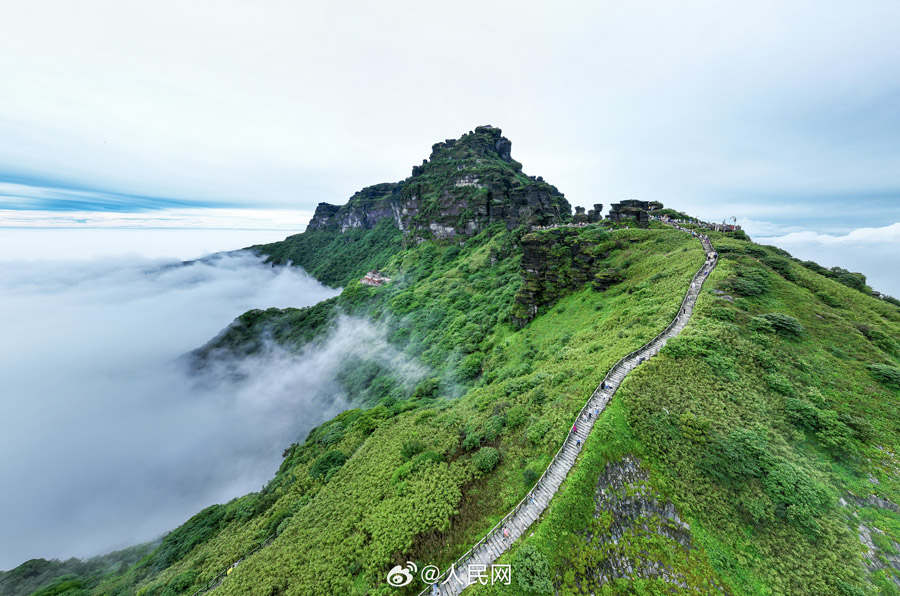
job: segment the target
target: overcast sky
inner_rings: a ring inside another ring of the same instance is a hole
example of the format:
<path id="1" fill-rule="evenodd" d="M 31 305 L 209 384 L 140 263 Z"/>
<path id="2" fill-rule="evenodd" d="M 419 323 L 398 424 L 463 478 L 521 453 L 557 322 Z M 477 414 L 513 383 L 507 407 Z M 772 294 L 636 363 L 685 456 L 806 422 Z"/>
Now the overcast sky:
<path id="1" fill-rule="evenodd" d="M 49 384 L 96 392 L 98 404 L 131 390 L 106 374 L 107 353 L 144 363 L 147 354 L 122 350 L 117 322 L 134 320 L 127 306 L 139 305 L 145 294 L 138 293 L 117 310 L 125 285 L 161 297 L 144 327 L 166 336 L 166 322 L 187 303 L 205 307 L 175 279 L 159 273 L 156 286 L 133 283 L 149 265 L 106 260 L 35 267 L 10 262 L 34 257 L 71 258 L 124 253 L 185 258 L 274 239 L 302 229 L 319 200 L 340 204 L 365 185 L 402 179 L 430 153 L 430 145 L 488 123 L 502 128 L 527 173 L 544 176 L 579 206 L 635 198 L 658 201 L 710 220 L 736 216 L 755 239 L 785 247 L 799 257 L 863 271 L 875 287 L 900 297 L 896 264 L 900 240 L 900 1 L 552 2 L 465 0 L 451 2 L 143 1 L 49 1 L 4 3 L 0 25 L 0 260 L 5 311 L 21 313 L 0 342 L 9 378 L 28 388 L 31 373 Z M 274 306 L 289 285 L 318 300 L 318 285 L 280 272 L 255 290 L 249 286 L 216 303 L 217 311 L 184 327 L 191 335 L 148 360 L 153 378 L 178 385 L 178 375 L 162 365 L 202 342 L 244 308 Z M 78 544 L 83 528 L 74 522 L 55 537 L 44 533 L 18 552 L 0 552 L 0 567 L 27 556 L 90 552 L 108 544 L 107 537 Z M 215 270 L 199 290 L 213 296 L 250 276 L 256 264 Z M 110 525 L 110 535 L 136 539 L 174 523 L 211 497 L 206 493 L 129 537 Z M 62 286 L 48 291 L 27 275 L 54 277 L 75 272 L 96 285 L 91 294 Z M 68 376 L 40 377 L 52 355 L 78 355 Z M 40 339 L 28 325 L 63 338 L 49 356 L 27 342 Z M 133 395 L 141 404 L 169 387 L 151 379 Z M 18 490 L 8 512 L 45 489 L 36 482 Z M 23 542 L 30 516 L 2 533 Z M 40 452 L 34 467 L 50 478 L 57 466 Z M 98 348 L 79 350 L 82 329 Z M 109 334 L 76 322 L 107 322 Z M 104 477 L 85 475 L 84 487 Z M 14 356 L 35 361 L 14 366 Z M 90 449 L 66 455 L 90 457 Z M 165 467 L 167 458 L 145 462 Z"/>
<path id="2" fill-rule="evenodd" d="M 341 202 L 364 185 L 403 178 L 428 154 L 432 143 L 487 123 L 503 128 L 526 171 L 553 181 L 577 205 L 633 197 L 655 199 L 711 217 L 731 215 L 846 232 L 853 226 L 896 222 L 900 192 L 900 44 L 896 43 L 900 6 L 897 2 L 585 2 L 266 2 L 93 2 L 8 2 L 0 27 L 0 180 L 21 185 L 119 193 L 141 208 L 208 205 L 277 206 L 309 211 L 321 200 Z M 6 207 L 60 210 L 65 204 L 35 197 L 28 189 L 4 189 Z M 833 221 L 823 210 L 852 214 L 853 225 Z M 92 197 L 109 210 L 110 198 L 89 196 L 79 208 L 89 208 Z"/>

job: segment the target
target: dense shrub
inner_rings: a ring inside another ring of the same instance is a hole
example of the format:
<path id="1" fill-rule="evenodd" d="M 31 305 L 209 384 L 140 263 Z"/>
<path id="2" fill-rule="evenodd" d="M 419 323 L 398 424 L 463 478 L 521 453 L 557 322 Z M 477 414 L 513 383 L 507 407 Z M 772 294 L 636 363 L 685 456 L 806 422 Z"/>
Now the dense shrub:
<path id="1" fill-rule="evenodd" d="M 759 296 L 767 291 L 770 285 L 768 276 L 763 269 L 744 267 L 737 270 L 737 277 L 726 281 L 725 283 L 726 289 L 736 294 L 747 297 Z"/>
<path id="2" fill-rule="evenodd" d="M 507 411 L 506 416 L 506 425 L 510 428 L 517 428 L 526 422 L 529 417 L 529 410 L 523 406 L 514 406 Z"/>
<path id="3" fill-rule="evenodd" d="M 538 406 L 542 405 L 546 401 L 547 397 L 546 391 L 541 387 L 536 387 L 530 394 L 530 400 L 533 405 Z"/>
<path id="4" fill-rule="evenodd" d="M 466 380 L 471 380 L 476 378 L 481 374 L 484 358 L 484 354 L 480 352 L 475 352 L 467 355 L 463 360 L 459 369 L 459 373 L 462 378 Z"/>
<path id="5" fill-rule="evenodd" d="M 786 258 L 774 255 L 767 255 L 761 259 L 763 263 L 769 266 L 783 277 L 789 281 L 796 281 L 797 278 L 792 269 L 790 261 Z"/>
<path id="6" fill-rule="evenodd" d="M 47 587 L 34 593 L 34 596 L 86 596 L 90 593 L 82 588 L 85 582 L 73 576 L 68 575 L 55 579 L 54 583 Z"/>
<path id="7" fill-rule="evenodd" d="M 771 497 L 776 506 L 775 515 L 810 529 L 818 529 L 818 524 L 814 519 L 821 515 L 830 505 L 829 495 L 822 484 L 815 481 L 800 467 L 780 458 L 768 468 L 764 483 L 767 494 Z"/>
<path id="8" fill-rule="evenodd" d="M 404 441 L 401 446 L 401 455 L 405 461 L 412 458 L 426 449 L 422 442 L 415 440 Z"/>
<path id="9" fill-rule="evenodd" d="M 820 291 L 816 293 L 816 297 L 820 300 L 825 304 L 833 308 L 841 308 L 841 302 L 837 298 L 832 295 L 824 291 Z"/>
<path id="10" fill-rule="evenodd" d="M 211 539 L 226 522 L 227 507 L 222 505 L 214 505 L 205 509 L 194 516 L 184 524 L 167 535 L 153 555 L 153 568 L 158 570 L 167 567 L 184 556 L 196 546 Z"/>
<path id="11" fill-rule="evenodd" d="M 886 384 L 895 387 L 900 387 L 900 368 L 893 366 L 882 364 L 872 364 L 868 366 L 874 377 Z"/>
<path id="12" fill-rule="evenodd" d="M 828 276 L 848 287 L 861 291 L 865 291 L 866 287 L 866 277 L 861 273 L 855 273 L 839 267 L 833 267 L 829 269 L 830 275 Z"/>
<path id="13" fill-rule="evenodd" d="M 431 378 L 423 381 L 417 386 L 412 395 L 412 399 L 426 399 L 436 397 L 440 388 L 440 380 L 436 378 Z"/>
<path id="14" fill-rule="evenodd" d="M 488 472 L 494 469 L 500 461 L 500 455 L 497 449 L 492 447 L 482 447 L 474 456 L 473 461 L 476 467 L 483 472 Z"/>
<path id="15" fill-rule="evenodd" d="M 534 444 L 539 444 L 549 430 L 551 425 L 549 421 L 544 420 L 540 420 L 530 425 L 526 432 L 527 438 Z"/>
<path id="16" fill-rule="evenodd" d="M 198 575 L 198 572 L 194 570 L 188 570 L 174 577 L 167 585 L 161 596 L 178 596 L 192 586 Z"/>
<path id="17" fill-rule="evenodd" d="M 866 277 L 860 273 L 855 273 L 839 267 L 834 267 L 827 269 L 812 261 L 801 261 L 800 264 L 804 267 L 819 274 L 834 280 L 848 287 L 864 292 L 866 291 Z"/>
<path id="18" fill-rule="evenodd" d="M 804 400 L 793 398 L 787 398 L 784 403 L 785 412 L 789 421 L 796 426 L 813 432 L 819 428 L 819 409 L 812 404 Z"/>
<path id="19" fill-rule="evenodd" d="M 789 315 L 778 313 L 768 313 L 758 317 L 767 321 L 771 326 L 774 331 L 780 335 L 787 337 L 796 337 L 804 333 L 805 329 L 795 317 Z"/>
<path id="20" fill-rule="evenodd" d="M 789 379 L 788 379 L 782 374 L 773 372 L 765 375 L 764 379 L 768 388 L 784 395 L 793 395 L 795 391 L 793 386 Z"/>
<path id="21" fill-rule="evenodd" d="M 332 450 L 322 455 L 315 460 L 309 471 L 309 476 L 313 478 L 318 478 L 326 475 L 333 470 L 341 467 L 347 461 L 347 457 L 341 450 Z"/>
<path id="22" fill-rule="evenodd" d="M 789 398 L 784 403 L 785 412 L 789 421 L 796 426 L 805 430 L 815 432 L 816 436 L 825 447 L 839 453 L 845 452 L 852 449 L 854 437 L 864 442 L 870 439 L 872 431 L 871 425 L 862 418 L 836 412 L 825 407 L 820 408 L 805 400 Z"/>
<path id="23" fill-rule="evenodd" d="M 856 327 L 865 337 L 875 345 L 884 351 L 890 354 L 898 354 L 898 344 L 896 339 L 885 333 L 876 327 L 870 324 L 860 323 Z"/>
<path id="24" fill-rule="evenodd" d="M 337 423 L 333 423 L 326 426 L 321 427 L 317 435 L 316 441 L 323 446 L 328 446 L 336 444 L 343 439 L 343 429 L 341 424 Z"/>
<path id="25" fill-rule="evenodd" d="M 483 434 L 474 427 L 470 425 L 467 425 L 464 430 L 464 437 L 461 444 L 464 450 L 469 451 L 476 449 L 480 446 L 483 439 Z"/>
<path id="26" fill-rule="evenodd" d="M 758 432 L 747 429 L 735 429 L 727 437 L 718 437 L 711 443 L 706 452 L 705 467 L 708 473 L 724 482 L 736 482 L 748 477 L 763 477 L 766 464 L 767 441 L 764 435 Z"/>
<path id="27" fill-rule="evenodd" d="M 549 563 L 546 556 L 530 543 L 525 543 L 519 549 L 512 567 L 512 572 L 518 584 L 526 593 L 533 594 L 548 595 L 553 594 L 552 578 Z"/>

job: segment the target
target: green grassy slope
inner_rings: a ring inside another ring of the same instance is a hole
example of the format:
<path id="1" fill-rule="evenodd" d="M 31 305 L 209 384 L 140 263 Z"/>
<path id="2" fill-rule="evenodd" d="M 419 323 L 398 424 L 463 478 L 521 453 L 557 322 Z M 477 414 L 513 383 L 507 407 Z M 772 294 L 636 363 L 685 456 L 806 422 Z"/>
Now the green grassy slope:
<path id="1" fill-rule="evenodd" d="M 605 464 L 627 454 L 639 454 L 649 466 L 654 487 L 673 501 L 691 525 L 697 549 L 686 558 L 659 551 L 659 543 L 636 535 L 624 541 L 632 557 L 667 560 L 688 578 L 692 593 L 712 574 L 736 594 L 898 594 L 896 581 L 886 569 L 864 572 L 857 535 L 860 523 L 878 528 L 875 559 L 897 554 L 899 514 L 894 510 L 854 502 L 852 495 L 867 496 L 874 493 L 897 504 L 900 497 L 894 449 L 900 428 L 898 384 L 891 371 L 897 371 L 900 314 L 895 306 L 866 296 L 787 260 L 781 251 L 710 234 L 723 256 L 700 298 L 690 325 L 655 358 L 628 377 L 585 449 L 582 461 L 526 544 L 542 553 L 549 562 L 548 578 L 560 585 L 562 594 L 577 593 L 576 577 L 598 562 L 596 548 L 578 533 L 588 530 L 603 535 L 604 517 L 593 517 L 595 483 Z M 603 593 L 660 593 L 673 587 L 658 581 L 608 583 Z M 510 587 L 483 589 L 474 593 L 530 594 L 515 583 Z M 502 562 L 525 565 L 526 555 L 508 553 Z"/>
<path id="2" fill-rule="evenodd" d="M 431 370 L 430 377 L 410 395 L 386 390 L 375 408 L 347 412 L 312 432 L 306 443 L 288 448 L 283 466 L 265 490 L 199 515 L 167 538 L 165 546 L 121 576 L 107 580 L 92 593 L 181 594 L 203 584 L 271 532 L 281 531 L 272 545 L 241 564 L 216 592 L 230 594 L 277 593 L 281 585 L 285 594 L 392 593 L 382 579 L 391 565 L 406 558 L 443 565 L 462 552 L 526 492 L 558 446 L 575 413 L 610 365 L 657 333 L 676 312 L 688 280 L 704 259 L 698 243 L 674 230 L 582 231 L 593 240 L 619 245 L 597 267 L 628 270 L 628 279 L 601 293 L 585 287 L 564 298 L 520 332 L 507 321 L 520 281 L 518 231 L 507 232 L 500 224 L 459 247 L 425 242 L 399 254 L 382 269 L 397 281 L 378 289 L 351 283 L 337 301 L 341 310 L 377 319 L 392 342 Z"/>
<path id="3" fill-rule="evenodd" d="M 398 194 L 419 197 L 418 233 L 404 238 L 389 216 L 370 229 L 326 227 L 255 249 L 275 263 L 299 264 L 323 282 L 344 288 L 339 296 L 310 308 L 251 310 L 196 354 L 199 364 L 221 352 L 251 354 L 270 339 L 293 351 L 326 338 L 337 316 L 361 317 L 382 332 L 390 346 L 427 372 L 413 381 L 377 362 L 360 359 L 346 362 L 337 377 L 360 407 L 344 412 L 285 449 L 282 465 L 262 491 L 207 508 L 167 535 L 161 543 L 115 564 L 81 568 L 31 562 L 0 577 L 15 594 L 166 596 L 192 594 L 266 539 L 272 542 L 234 568 L 214 593 L 223 596 L 414 594 L 421 583 L 400 590 L 385 583 L 388 569 L 407 560 L 447 567 L 525 495 L 561 444 L 575 416 L 612 364 L 659 333 L 674 317 L 704 253 L 697 239 L 658 223 L 641 230 L 619 223 L 527 233 L 524 226 L 511 228 L 530 201 L 550 201 L 539 221 L 567 221 L 569 205 L 554 187 L 522 174 L 520 165 L 489 149 L 500 132 L 485 128 L 456 144 L 436 144 L 430 163 L 417 167 Z M 501 558 L 513 565 L 513 585 L 478 588 L 484 594 L 584 593 L 611 556 L 660 561 L 684 586 L 656 578 L 603 581 L 594 592 L 650 594 L 725 590 L 733 594 L 900 594 L 891 566 L 900 554 L 900 463 L 895 456 L 900 430 L 900 308 L 866 295 L 864 278 L 793 261 L 785 252 L 724 234 L 709 234 L 722 258 L 704 288 L 689 326 L 655 358 L 629 375 L 587 442 L 581 458 L 532 534 Z M 655 500 L 672 504 L 691 528 L 688 547 L 637 524 L 614 541 L 609 536 L 615 518 L 596 508 L 598 479 L 627 455 L 640 462 Z M 473 238 L 429 241 L 429 221 L 467 229 L 475 213 L 455 213 L 460 196 L 485 213 Z M 369 269 L 379 269 L 393 280 L 380 288 L 357 282 Z M 457 184 L 461 171 L 491 185 Z M 859 536 L 871 536 L 872 548 L 862 546 Z"/>
<path id="4" fill-rule="evenodd" d="M 402 235 L 389 218 L 381 221 L 371 230 L 357 228 L 351 229 L 342 234 L 330 229 L 314 230 L 291 236 L 282 241 L 250 247 L 254 251 L 267 257 L 267 262 L 275 264 L 292 264 L 300 266 L 319 281 L 333 287 L 340 287 L 363 276 L 367 271 L 380 269 L 401 247 Z"/>
<path id="5" fill-rule="evenodd" d="M 576 234 L 607 248 L 592 267 L 623 272 L 622 281 L 601 292 L 589 283 L 564 293 L 521 330 L 509 323 L 521 282 L 521 232 L 497 225 L 460 246 L 425 242 L 397 253 L 381 268 L 396 281 L 377 289 L 351 282 L 329 308 L 376 320 L 392 344 L 429 369 L 428 378 L 413 390 L 392 382 L 390 370 L 354 381 L 374 407 L 345 412 L 286 450 L 283 465 L 263 491 L 202 511 L 136 564 L 53 593 L 164 596 L 190 594 L 268 536 L 278 534 L 272 544 L 241 563 L 216 590 L 216 594 L 401 594 L 383 581 L 389 567 L 408 560 L 445 567 L 472 544 L 527 492 L 557 449 L 578 410 L 613 362 L 657 334 L 674 316 L 690 278 L 705 258 L 697 241 L 674 229 L 583 229 Z M 673 503 L 691 526 L 694 548 L 687 555 L 645 534 L 632 536 L 620 548 L 623 553 L 666 561 L 696 587 L 715 581 L 734 594 L 896 594 L 887 570 L 864 571 L 857 533 L 861 520 L 872 533 L 881 558 L 891 555 L 900 536 L 900 514 L 860 500 L 872 493 L 898 503 L 896 461 L 900 312 L 894 305 L 879 301 L 795 263 L 778 250 L 711 233 L 723 258 L 703 291 L 690 326 L 651 362 L 630 374 L 587 443 L 583 457 L 526 543 L 547 558 L 546 579 L 565 593 L 578 593 L 579 578 L 602 563 L 604 518 L 592 516 L 596 481 L 606 464 L 631 453 L 645 462 L 653 489 Z M 606 593 L 656 593 L 673 587 L 658 580 L 618 581 L 605 586 Z M 297 316 L 285 325 L 287 343 L 321 326 L 316 317 Z M 516 584 L 481 591 L 529 594 Z M 503 557 L 516 566 L 522 544 Z"/>

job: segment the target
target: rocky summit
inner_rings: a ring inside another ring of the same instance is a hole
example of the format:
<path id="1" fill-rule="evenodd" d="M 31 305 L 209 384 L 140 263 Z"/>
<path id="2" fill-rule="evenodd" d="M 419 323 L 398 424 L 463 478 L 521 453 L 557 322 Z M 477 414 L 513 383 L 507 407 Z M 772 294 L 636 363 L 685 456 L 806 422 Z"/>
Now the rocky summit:
<path id="1" fill-rule="evenodd" d="M 355 228 L 372 229 L 382 220 L 390 219 L 395 227 L 403 232 L 405 239 L 419 242 L 429 239 L 446 239 L 460 236 L 471 237 L 492 223 L 503 222 L 508 230 L 523 224 L 548 225 L 571 220 L 571 207 L 559 190 L 539 177 L 524 175 L 522 165 L 511 158 L 512 143 L 502 135 L 501 129 L 487 125 L 478 127 L 457 139 L 449 139 L 433 145 L 430 157 L 412 168 L 411 176 L 400 182 L 379 184 L 367 187 L 354 194 L 345 205 L 319 204 L 309 225 L 309 230 L 335 229 L 342 233 Z"/>
<path id="2" fill-rule="evenodd" d="M 863 275 L 794 258 L 781 249 L 755 244 L 739 226 L 708 223 L 653 201 L 614 199 L 605 219 L 601 203 L 575 213 L 556 187 L 523 173 L 500 129 L 487 126 L 433 145 L 430 156 L 403 181 L 363 188 L 343 206 L 320 204 L 307 230 L 281 241 L 251 248 L 271 264 L 297 266 L 341 292 L 310 307 L 248 310 L 193 356 L 200 374 L 239 376 L 239 365 L 277 355 L 319 363 L 339 346 L 353 346 L 326 369 L 330 395 L 315 401 L 315 408 L 344 410 L 283 449 L 281 464 L 261 490 L 204 509 L 157 541 L 86 561 L 33 560 L 0 575 L 2 596 L 451 596 L 673 594 L 896 596 L 900 591 L 900 301 L 873 293 Z M 491 584 L 468 585 L 471 573 L 485 572 Z M 253 398 L 267 399 L 265 382 Z M 268 423 L 253 430 L 269 437 Z"/>

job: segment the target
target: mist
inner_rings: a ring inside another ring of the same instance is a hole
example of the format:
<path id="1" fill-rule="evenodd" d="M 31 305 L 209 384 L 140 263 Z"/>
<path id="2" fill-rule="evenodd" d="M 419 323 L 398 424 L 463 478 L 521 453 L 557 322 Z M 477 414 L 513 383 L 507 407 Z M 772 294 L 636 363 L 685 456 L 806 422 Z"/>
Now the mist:
<path id="1" fill-rule="evenodd" d="M 273 476 L 289 443 L 303 439 L 309 430 L 353 403 L 334 381 L 335 371 L 349 357 L 372 356 L 414 379 L 422 372 L 387 346 L 379 329 L 360 319 L 342 318 L 325 338 L 296 355 L 273 346 L 240 361 L 219 362 L 200 377 L 190 374 L 184 354 L 204 344 L 247 309 L 309 305 L 337 294 L 296 268 L 269 267 L 249 253 L 233 253 L 183 265 L 177 261 L 106 259 L 66 262 L 0 263 L 0 307 L 5 316 L 0 345 L 0 475 L 4 488 L 0 495 L 0 569 L 12 568 L 31 558 L 89 556 L 155 538 L 178 526 L 203 507 L 254 491 Z M 219 374 L 226 368 L 241 374 Z"/>

